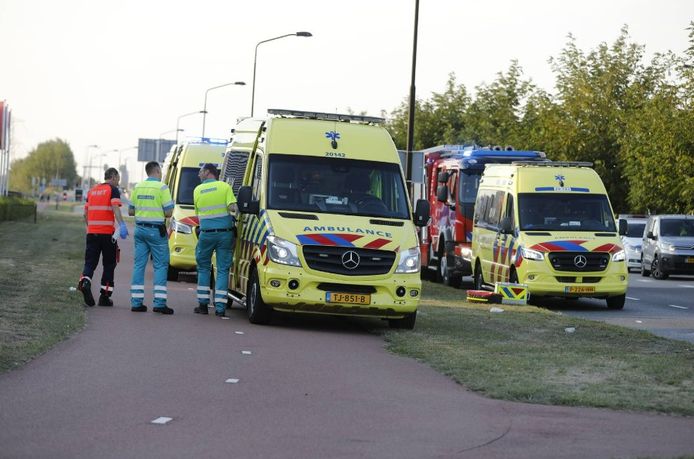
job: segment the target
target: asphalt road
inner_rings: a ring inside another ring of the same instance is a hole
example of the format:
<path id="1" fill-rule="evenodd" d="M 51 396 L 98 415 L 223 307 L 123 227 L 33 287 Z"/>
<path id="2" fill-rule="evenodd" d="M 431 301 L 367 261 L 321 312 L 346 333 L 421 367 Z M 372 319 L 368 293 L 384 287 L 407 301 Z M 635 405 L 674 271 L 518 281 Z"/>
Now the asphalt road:
<path id="1" fill-rule="evenodd" d="M 643 277 L 638 273 L 631 273 L 629 277 L 629 284 L 626 303 L 623 310 L 608 310 L 604 300 L 581 299 L 576 301 L 565 301 L 553 299 L 544 303 L 550 308 L 572 316 L 601 321 L 617 325 L 646 330 L 654 334 L 668 338 L 694 342 L 694 276 L 673 276 L 664 280 Z"/>
<path id="2" fill-rule="evenodd" d="M 491 400 L 478 396 L 416 361 L 386 353 L 382 337 L 367 330 L 376 322 L 316 317 L 284 317 L 271 326 L 252 326 L 239 309 L 231 311 L 230 320 L 194 315 L 194 283 L 188 282 L 169 283 L 169 303 L 177 312 L 172 316 L 130 312 L 128 304 L 131 240 L 122 245 L 122 264 L 118 267 L 114 308 L 89 308 L 87 329 L 20 369 L 0 376 L 0 458 L 107 458 L 229 458 L 367 457 L 386 458 L 562 458 L 671 457 L 694 453 L 694 418 L 620 412 L 598 409 L 543 406 Z M 165 424 L 152 424 L 153 419 L 170 418 Z M 146 301 L 151 305 L 150 280 Z"/>

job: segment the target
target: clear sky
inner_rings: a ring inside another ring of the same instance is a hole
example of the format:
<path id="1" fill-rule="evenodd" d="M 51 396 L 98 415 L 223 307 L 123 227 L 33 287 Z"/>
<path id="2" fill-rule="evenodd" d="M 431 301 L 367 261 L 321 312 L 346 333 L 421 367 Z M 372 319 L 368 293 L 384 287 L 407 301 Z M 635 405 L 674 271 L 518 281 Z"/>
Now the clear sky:
<path id="1" fill-rule="evenodd" d="M 398 106 L 409 93 L 415 0 L 270 0 L 245 2 L 217 0 L 0 0 L 0 99 L 6 99 L 13 111 L 13 157 L 23 157 L 41 141 L 59 137 L 70 142 L 81 172 L 88 144 L 100 145 L 93 153 L 136 146 L 138 138 L 158 138 L 163 132 L 175 130 L 178 116 L 202 109 L 206 88 L 240 80 L 248 86 L 230 86 L 209 92 L 206 136 L 226 138 L 238 117 L 250 115 L 254 47 L 259 41 L 297 31 L 311 31 L 313 38 L 289 37 L 259 46 L 254 114 L 261 115 L 269 108 L 343 112 L 349 109 L 377 116 Z M 613 42 L 623 25 L 628 24 L 632 40 L 645 45 L 648 54 L 670 50 L 681 54 L 687 46 L 687 26 L 694 17 L 694 0 L 485 0 L 420 0 L 417 95 L 420 99 L 442 90 L 451 71 L 469 89 L 494 79 L 497 72 L 506 70 L 513 58 L 518 60 L 528 78 L 551 92 L 554 79 L 547 59 L 558 55 L 572 32 L 580 48 L 587 51 L 602 42 Z M 202 126 L 201 114 L 180 119 L 181 136 L 200 136 Z M 112 153 L 95 161 L 115 165 L 118 154 Z M 135 149 L 121 154 L 135 168 Z M 174 131 L 163 136 L 173 139 Z"/>

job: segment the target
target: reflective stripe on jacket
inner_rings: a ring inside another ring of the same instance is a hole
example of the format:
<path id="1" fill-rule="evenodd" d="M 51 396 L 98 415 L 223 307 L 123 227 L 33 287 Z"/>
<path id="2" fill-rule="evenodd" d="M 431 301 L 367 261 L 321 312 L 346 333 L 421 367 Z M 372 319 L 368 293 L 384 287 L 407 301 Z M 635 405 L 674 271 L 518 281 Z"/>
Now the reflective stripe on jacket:
<path id="1" fill-rule="evenodd" d="M 115 219 L 112 207 L 112 189 L 110 184 L 106 183 L 102 183 L 92 188 L 89 192 L 85 206 L 87 211 L 87 233 L 94 234 L 114 234 L 114 225 Z M 117 203 L 114 204 L 120 205 L 120 201 L 114 199 Z"/>
<path id="2" fill-rule="evenodd" d="M 162 183 L 157 179 L 149 178 L 144 181 L 137 184 L 132 193 L 132 198 L 130 207 L 135 209 L 135 222 L 158 224 L 156 223 L 164 223 L 165 219 L 164 211 L 169 208 L 173 208 L 174 204 L 168 186 Z"/>
<path id="3" fill-rule="evenodd" d="M 208 179 L 196 187 L 194 191 L 194 200 L 195 210 L 200 222 L 200 229 L 228 229 L 233 227 L 234 223 L 233 217 L 229 214 L 228 207 L 231 204 L 236 203 L 236 199 L 231 188 L 227 183 L 215 180 Z"/>

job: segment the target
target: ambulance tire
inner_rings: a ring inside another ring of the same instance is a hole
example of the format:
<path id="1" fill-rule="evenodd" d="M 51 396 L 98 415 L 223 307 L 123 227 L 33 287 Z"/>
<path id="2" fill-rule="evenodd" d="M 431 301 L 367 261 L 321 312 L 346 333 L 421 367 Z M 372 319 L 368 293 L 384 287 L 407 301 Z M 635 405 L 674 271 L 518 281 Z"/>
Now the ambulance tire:
<path id="1" fill-rule="evenodd" d="M 615 310 L 620 310 L 624 308 L 626 296 L 623 294 L 618 296 L 608 297 L 606 300 L 607 304 L 607 308 Z"/>
<path id="2" fill-rule="evenodd" d="M 480 263 L 478 261 L 475 266 L 475 269 L 473 274 L 474 284 L 474 289 L 477 290 L 483 290 L 484 288 L 484 281 Z"/>
<path id="3" fill-rule="evenodd" d="M 405 329 L 410 330 L 414 329 L 416 319 L 417 311 L 406 315 L 401 319 L 388 319 L 388 323 L 390 328 L 395 329 Z"/>
<path id="4" fill-rule="evenodd" d="M 462 276 L 449 268 L 449 257 L 444 253 L 439 259 L 438 275 L 441 279 L 444 284 L 452 287 L 457 288 L 461 285 Z"/>
<path id="5" fill-rule="evenodd" d="M 247 313 L 250 322 L 254 324 L 267 324 L 270 322 L 272 314 L 272 310 L 269 306 L 265 304 L 262 298 L 258 275 L 255 267 L 251 267 L 251 272 L 248 282 L 246 300 Z"/>
<path id="6" fill-rule="evenodd" d="M 170 281 L 178 281 L 179 273 L 178 269 L 177 269 L 170 266 L 168 267 L 167 276 L 167 280 Z"/>

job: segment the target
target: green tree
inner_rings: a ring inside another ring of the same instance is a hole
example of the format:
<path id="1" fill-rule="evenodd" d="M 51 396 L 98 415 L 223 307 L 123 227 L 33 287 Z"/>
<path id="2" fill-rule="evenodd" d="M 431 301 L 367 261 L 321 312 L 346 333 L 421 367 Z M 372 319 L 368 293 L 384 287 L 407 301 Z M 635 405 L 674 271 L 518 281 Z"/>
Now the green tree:
<path id="1" fill-rule="evenodd" d="M 78 180 L 74 156 L 68 143 L 60 139 L 56 139 L 41 143 L 24 158 L 11 162 L 10 183 L 13 190 L 29 193 L 32 191 L 32 177 L 45 180 L 48 185 L 53 178 L 66 179 L 68 187 L 73 187 Z"/>

